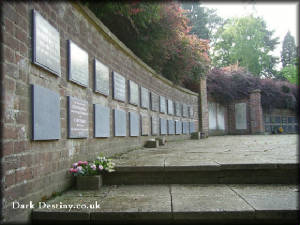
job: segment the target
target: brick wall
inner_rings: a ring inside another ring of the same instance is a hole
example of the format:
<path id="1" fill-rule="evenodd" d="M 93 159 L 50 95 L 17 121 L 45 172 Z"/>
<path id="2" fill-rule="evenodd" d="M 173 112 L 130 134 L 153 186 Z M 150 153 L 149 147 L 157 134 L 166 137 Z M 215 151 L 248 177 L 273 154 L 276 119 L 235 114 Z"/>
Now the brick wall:
<path id="1" fill-rule="evenodd" d="M 110 72 L 115 71 L 123 75 L 127 80 L 131 80 L 156 93 L 172 100 L 192 105 L 194 113 L 195 130 L 198 131 L 198 94 L 176 86 L 156 73 L 139 59 L 123 44 L 87 9 L 74 3 L 39 1 L 28 2 L 18 1 L 4 1 L 1 8 L 2 50 L 1 64 L 2 72 L 1 83 L 2 87 L 1 110 L 3 116 L 1 120 L 2 142 L 1 160 L 2 174 L 1 182 L 2 192 L 2 221 L 27 221 L 29 210 L 12 209 L 12 201 L 18 201 L 24 203 L 40 201 L 43 196 L 49 196 L 54 192 L 65 190 L 72 185 L 72 180 L 66 169 L 77 159 L 88 160 L 101 152 L 107 155 L 112 155 L 142 146 L 150 136 L 142 137 L 129 137 L 127 124 L 127 137 L 113 137 L 112 118 L 111 123 L 110 138 L 99 139 L 93 137 L 93 104 L 97 103 L 111 107 L 111 117 L 113 108 L 122 108 L 127 112 L 131 110 L 144 113 L 150 116 L 160 116 L 177 119 L 173 116 L 163 115 L 128 104 L 128 98 L 124 103 L 113 100 L 111 95 L 113 87 L 110 87 L 110 95 L 106 97 L 93 91 L 93 63 L 94 57 L 109 67 Z M 36 84 L 54 91 L 60 95 L 60 110 L 61 136 L 60 140 L 42 141 L 31 141 L 31 84 Z M 32 51 L 32 9 L 36 10 L 53 26 L 58 30 L 60 35 L 61 77 L 56 76 L 49 72 L 31 63 Z M 84 139 L 67 139 L 67 96 L 73 96 L 89 102 L 89 137 Z M 88 88 L 83 88 L 67 80 L 67 42 L 69 38 L 89 54 L 89 83 Z M 208 130 L 207 119 L 207 108 L 205 104 L 206 95 L 201 97 L 202 107 L 201 129 Z M 188 138 L 188 135 L 169 135 L 167 140 Z"/>

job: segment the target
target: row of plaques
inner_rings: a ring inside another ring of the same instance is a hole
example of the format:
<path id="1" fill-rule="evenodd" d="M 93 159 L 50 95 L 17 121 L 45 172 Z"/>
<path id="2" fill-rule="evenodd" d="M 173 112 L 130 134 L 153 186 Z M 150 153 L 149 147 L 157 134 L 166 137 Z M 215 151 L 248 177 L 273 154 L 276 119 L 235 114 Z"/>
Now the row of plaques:
<path id="1" fill-rule="evenodd" d="M 59 32 L 46 20 L 36 11 L 33 9 L 33 58 L 32 60 L 34 64 L 38 65 L 59 76 L 61 76 L 60 43 Z M 156 94 L 143 87 L 139 88 L 138 84 L 128 79 L 128 103 L 147 109 L 151 108 L 151 110 L 172 115 L 194 118 L 193 107 L 170 100 Z M 88 53 L 77 45 L 72 41 L 68 39 L 68 77 L 69 81 L 73 82 L 83 87 L 89 87 L 89 60 Z M 96 59 L 94 59 L 94 91 L 102 94 L 106 96 L 110 95 L 109 81 L 110 77 L 109 68 L 105 65 Z M 126 81 L 125 77 L 114 71 L 112 73 L 112 86 L 113 90 L 112 95 L 114 99 L 122 102 L 126 102 Z"/>
<path id="2" fill-rule="evenodd" d="M 265 123 L 269 123 L 284 124 L 288 124 L 286 123 L 290 124 L 297 123 L 296 117 L 292 116 L 281 116 L 277 115 L 275 116 L 265 115 Z"/>
<path id="3" fill-rule="evenodd" d="M 46 88 L 36 85 L 32 85 L 32 132 L 32 140 L 53 140 L 61 138 L 60 111 L 60 98 L 59 94 Z M 169 120 L 163 118 L 151 117 L 151 125 L 150 124 L 150 117 L 146 115 L 140 115 L 135 112 L 129 112 L 129 136 L 149 135 L 151 126 L 151 134 L 153 135 L 162 134 L 186 134 L 194 132 L 194 122 L 189 121 Z M 89 105 L 87 101 L 79 99 L 75 97 L 67 96 L 68 108 L 68 138 L 87 138 L 89 135 Z M 94 104 L 94 137 L 110 137 L 110 108 L 99 104 Z M 114 136 L 127 136 L 127 113 L 123 110 L 114 108 L 113 113 Z"/>

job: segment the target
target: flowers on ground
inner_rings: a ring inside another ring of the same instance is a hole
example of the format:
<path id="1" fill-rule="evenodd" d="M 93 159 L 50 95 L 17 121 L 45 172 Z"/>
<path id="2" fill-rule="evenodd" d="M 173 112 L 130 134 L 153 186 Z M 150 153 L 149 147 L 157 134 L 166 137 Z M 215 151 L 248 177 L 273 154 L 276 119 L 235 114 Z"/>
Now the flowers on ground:
<path id="1" fill-rule="evenodd" d="M 77 176 L 87 176 L 98 175 L 104 172 L 113 172 L 114 170 L 115 163 L 113 163 L 111 159 L 102 156 L 98 156 L 95 161 L 79 161 L 75 163 L 72 164 L 72 168 L 69 169 L 69 171 L 72 175 Z"/>

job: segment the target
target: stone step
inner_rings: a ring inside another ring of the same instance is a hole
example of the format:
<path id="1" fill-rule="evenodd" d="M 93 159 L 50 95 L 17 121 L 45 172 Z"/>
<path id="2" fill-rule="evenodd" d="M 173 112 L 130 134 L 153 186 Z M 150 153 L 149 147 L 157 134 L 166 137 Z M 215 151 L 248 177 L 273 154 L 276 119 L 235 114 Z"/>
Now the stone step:
<path id="1" fill-rule="evenodd" d="M 186 223 L 188 224 L 201 222 L 206 223 L 219 223 L 254 224 L 271 223 L 298 224 L 299 220 L 299 215 L 298 194 L 299 190 L 297 185 L 227 185 L 222 184 L 212 185 L 196 184 L 198 185 L 121 185 L 105 186 L 99 191 L 86 191 L 70 190 L 55 198 L 46 203 L 52 206 L 66 204 L 75 206 L 78 204 L 87 206 L 99 204 L 99 209 L 82 208 L 74 209 L 62 209 L 55 207 L 44 208 L 36 206 L 32 213 L 32 224 L 48 222 L 60 222 L 92 224 L 95 223 L 103 224 L 114 223 L 162 223 L 167 224 Z"/>
<path id="2" fill-rule="evenodd" d="M 224 164 L 202 165 L 188 165 L 174 166 L 170 165 L 156 166 L 127 166 L 125 165 L 117 167 L 115 172 L 108 174 L 103 177 L 103 181 L 105 185 L 113 185 L 128 184 L 132 185 L 139 184 L 299 184 L 299 164 L 293 163 L 262 163 L 260 164 Z"/>

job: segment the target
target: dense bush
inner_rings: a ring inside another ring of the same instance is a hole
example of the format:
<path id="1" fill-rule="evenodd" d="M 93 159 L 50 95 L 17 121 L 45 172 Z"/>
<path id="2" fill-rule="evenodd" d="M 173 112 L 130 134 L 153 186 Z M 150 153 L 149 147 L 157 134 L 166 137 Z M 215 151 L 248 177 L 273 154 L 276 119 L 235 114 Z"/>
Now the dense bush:
<path id="1" fill-rule="evenodd" d="M 270 110 L 276 108 L 286 108 L 294 110 L 298 110 L 297 104 L 299 99 L 299 95 L 297 86 L 286 81 L 283 81 L 271 79 L 261 79 L 253 76 L 253 75 L 241 68 L 235 69 L 235 70 L 223 68 L 224 69 L 214 69 L 209 72 L 207 76 L 207 86 L 208 96 L 212 97 L 217 101 L 224 104 L 232 102 L 232 101 L 248 97 L 251 91 L 257 89 L 261 89 L 261 95 L 262 107 L 266 110 Z"/>

